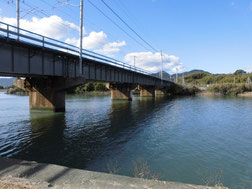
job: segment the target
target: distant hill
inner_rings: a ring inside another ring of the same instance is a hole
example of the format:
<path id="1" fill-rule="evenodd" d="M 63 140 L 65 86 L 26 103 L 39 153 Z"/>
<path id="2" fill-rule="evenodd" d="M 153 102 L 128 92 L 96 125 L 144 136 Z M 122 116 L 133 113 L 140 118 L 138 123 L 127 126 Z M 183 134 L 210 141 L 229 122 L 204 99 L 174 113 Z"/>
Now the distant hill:
<path id="1" fill-rule="evenodd" d="M 184 75 L 185 76 L 189 75 L 193 73 L 199 72 L 210 73 L 208 72 L 203 70 L 195 69 L 190 71 L 179 73 L 178 74 L 178 78 L 180 78 Z M 173 74 L 171 75 L 164 71 L 163 72 L 163 79 L 168 80 L 170 80 L 170 78 L 173 80 L 177 79 L 176 78 L 176 74 Z M 160 77 L 161 73 L 162 72 L 159 72 L 152 74 L 153 76 Z"/>
<path id="2" fill-rule="evenodd" d="M 166 73 L 168 72 L 163 71 L 162 74 L 163 72 L 163 79 L 168 80 L 170 79 L 170 74 Z M 161 71 L 153 74 L 152 73 L 153 76 L 158 77 L 160 78 L 161 76 Z"/>
<path id="3" fill-rule="evenodd" d="M 13 85 L 13 80 L 14 82 L 15 78 L 7 78 L 9 77 L 6 78 L 2 77 L 4 78 L 0 78 L 0 86 L 7 87 Z"/>
<path id="4" fill-rule="evenodd" d="M 209 72 L 202 70 L 195 69 L 187 72 L 180 73 L 177 75 L 182 76 L 184 73 L 184 76 L 190 75 L 190 74 L 198 72 L 201 72 L 211 74 Z M 177 74 L 172 74 L 175 75 Z"/>

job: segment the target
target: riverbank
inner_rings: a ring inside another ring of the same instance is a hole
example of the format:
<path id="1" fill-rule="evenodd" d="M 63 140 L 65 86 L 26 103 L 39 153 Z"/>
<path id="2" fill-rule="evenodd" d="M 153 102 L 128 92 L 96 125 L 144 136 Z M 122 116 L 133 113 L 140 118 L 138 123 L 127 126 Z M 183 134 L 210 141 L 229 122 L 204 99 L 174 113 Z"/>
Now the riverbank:
<path id="1" fill-rule="evenodd" d="M 252 84 L 245 83 L 241 84 L 240 83 L 238 84 L 230 83 L 228 84 L 221 84 L 207 85 L 206 87 L 196 86 L 197 87 L 200 89 L 197 93 L 197 96 L 233 96 L 248 97 L 252 97 Z"/>
<path id="2" fill-rule="evenodd" d="M 3 91 L 7 94 L 16 95 L 24 96 L 28 96 L 29 94 L 29 92 L 27 91 L 25 91 L 16 87 L 12 87 L 10 88 L 4 90 L 6 91 Z"/>
<path id="3" fill-rule="evenodd" d="M 98 95 L 105 96 L 109 95 L 112 93 L 109 91 L 87 91 L 82 94 L 81 95 L 97 95 L 100 96 Z M 79 95 L 81 94 L 77 94 Z"/>
<path id="4" fill-rule="evenodd" d="M 234 95 L 225 95 L 220 93 L 208 91 L 202 91 L 198 93 L 197 92 L 196 96 L 220 96 L 218 97 L 225 96 L 234 96 Z M 239 97 L 245 97 L 252 98 L 252 92 L 246 92 L 239 94 L 235 95 L 235 96 Z"/>
<path id="5" fill-rule="evenodd" d="M 46 188 L 61 189 L 79 188 L 100 189 L 116 189 L 120 188 L 125 189 L 131 189 L 135 188 L 144 189 L 148 188 L 163 189 L 171 188 L 174 189 L 225 189 L 224 187 L 216 186 L 217 187 L 199 186 L 195 185 L 171 182 L 133 178 L 122 176 L 76 169 L 50 164 L 46 164 L 28 161 L 17 160 L 15 159 L 0 158 L 0 187 L 7 186 L 6 188 L 15 188 L 22 189 L 26 188 L 31 189 L 42 189 Z"/>

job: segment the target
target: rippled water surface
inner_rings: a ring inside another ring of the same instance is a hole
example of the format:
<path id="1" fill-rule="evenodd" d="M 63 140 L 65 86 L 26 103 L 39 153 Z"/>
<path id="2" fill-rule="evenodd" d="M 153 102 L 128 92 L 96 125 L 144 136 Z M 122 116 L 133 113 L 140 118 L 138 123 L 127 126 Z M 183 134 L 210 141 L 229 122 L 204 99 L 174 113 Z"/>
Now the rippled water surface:
<path id="1" fill-rule="evenodd" d="M 151 170 L 162 180 L 176 181 L 194 184 L 204 184 L 203 179 L 215 182 L 219 181 L 225 185 L 234 188 L 252 188 L 252 99 L 240 98 L 192 97 L 170 99 L 166 98 L 143 98 L 135 97 L 132 102 L 116 101 L 111 101 L 109 96 L 68 96 L 66 100 L 66 113 L 51 113 L 29 112 L 29 101 L 28 97 L 0 94 L 0 155 L 8 157 L 62 165 L 78 168 L 103 172 L 108 172 L 112 165 L 116 170 L 117 174 L 133 176 L 134 162 L 146 162 Z"/>

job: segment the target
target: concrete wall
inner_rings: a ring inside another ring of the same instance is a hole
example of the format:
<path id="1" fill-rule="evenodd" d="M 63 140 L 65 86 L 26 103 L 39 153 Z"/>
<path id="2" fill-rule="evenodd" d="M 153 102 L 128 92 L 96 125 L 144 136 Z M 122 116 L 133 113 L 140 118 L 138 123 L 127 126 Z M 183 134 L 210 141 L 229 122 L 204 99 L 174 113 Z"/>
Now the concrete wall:
<path id="1" fill-rule="evenodd" d="M 0 158 L 0 178 L 8 177 L 18 177 L 25 178 L 34 183 L 38 183 L 40 188 L 65 189 L 77 188 L 100 189 L 215 189 L 224 189 L 224 187 L 217 187 L 199 186 L 195 185 L 172 182 L 139 179 L 116 175 L 87 171 L 78 169 L 74 169 L 62 166 L 25 161 L 12 159 Z"/>

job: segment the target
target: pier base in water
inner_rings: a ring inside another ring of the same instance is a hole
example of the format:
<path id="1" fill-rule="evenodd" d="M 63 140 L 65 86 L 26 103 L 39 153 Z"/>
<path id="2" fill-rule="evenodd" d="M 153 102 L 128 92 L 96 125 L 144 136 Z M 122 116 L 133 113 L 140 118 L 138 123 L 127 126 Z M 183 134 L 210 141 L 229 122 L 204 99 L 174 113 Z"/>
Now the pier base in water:
<path id="1" fill-rule="evenodd" d="M 14 83 L 15 86 L 29 92 L 29 102 L 30 110 L 39 110 L 48 111 L 61 112 L 65 112 L 65 82 L 63 79 L 47 78 L 26 78 L 25 80 L 19 79 L 15 80 Z"/>
<path id="2" fill-rule="evenodd" d="M 141 86 L 143 85 L 140 86 L 139 84 L 138 88 L 140 91 L 140 97 L 155 97 L 155 86 Z"/>
<path id="3" fill-rule="evenodd" d="M 114 100 L 132 100 L 131 94 L 132 86 L 133 85 L 127 84 L 109 84 L 108 83 L 107 88 L 109 88 L 111 92 L 111 99 Z"/>

